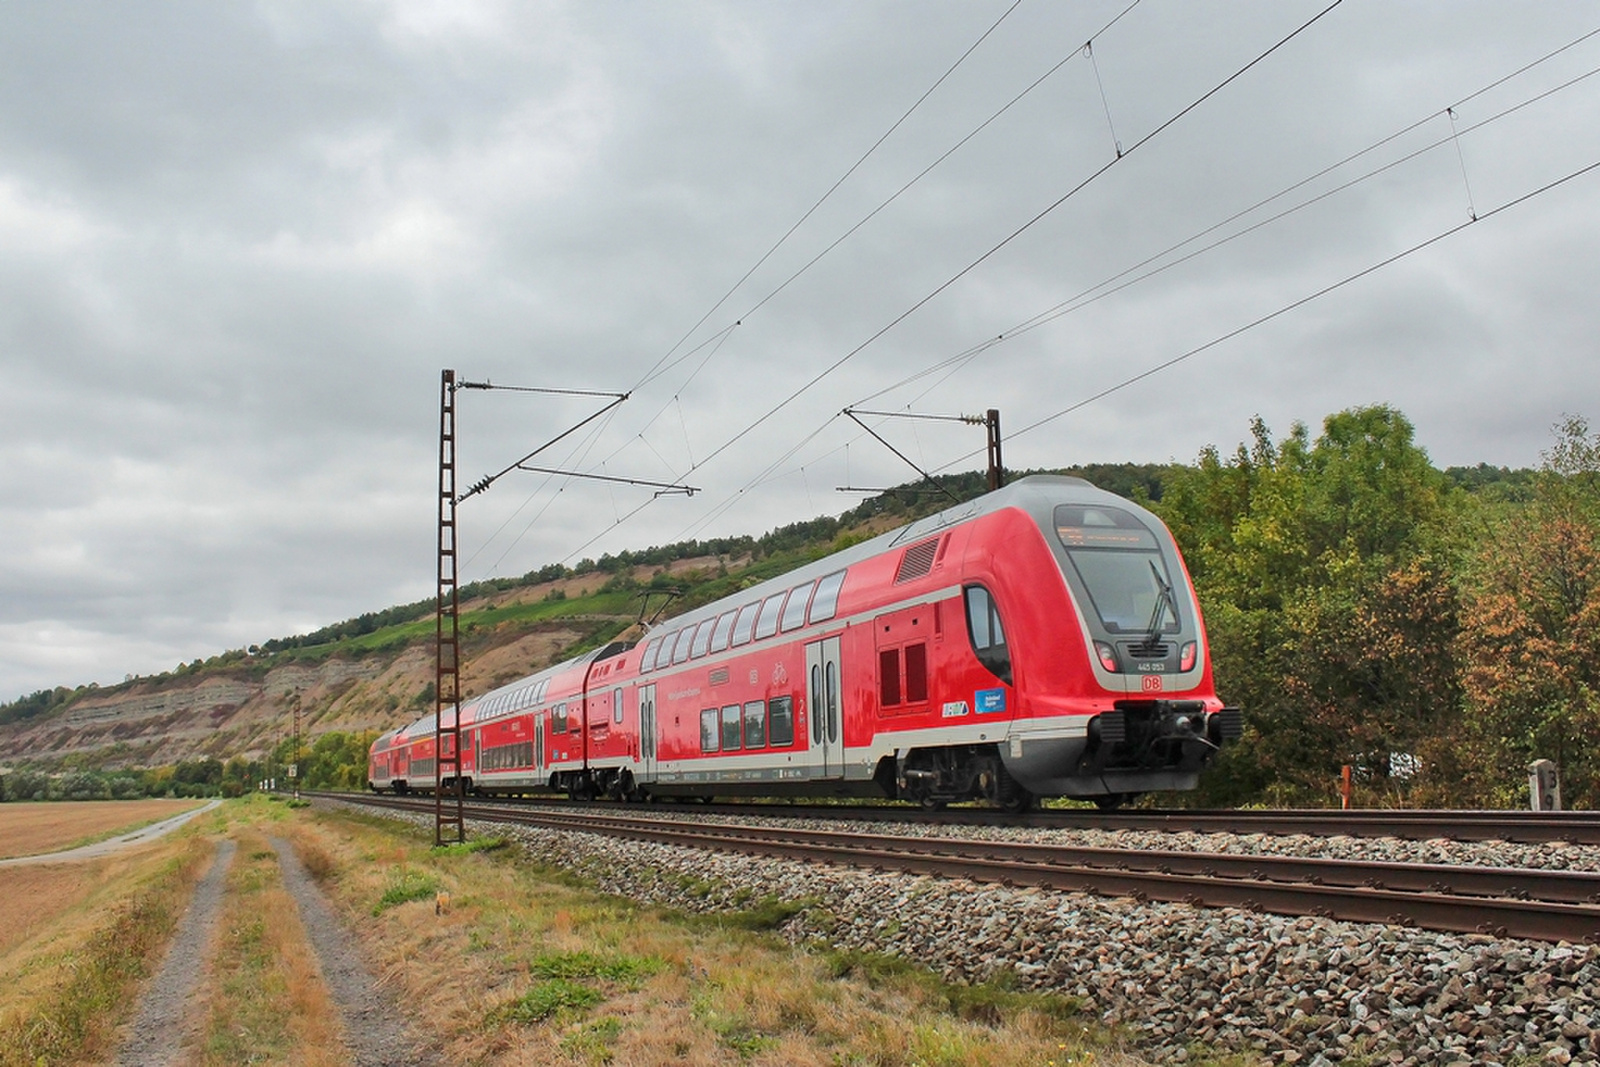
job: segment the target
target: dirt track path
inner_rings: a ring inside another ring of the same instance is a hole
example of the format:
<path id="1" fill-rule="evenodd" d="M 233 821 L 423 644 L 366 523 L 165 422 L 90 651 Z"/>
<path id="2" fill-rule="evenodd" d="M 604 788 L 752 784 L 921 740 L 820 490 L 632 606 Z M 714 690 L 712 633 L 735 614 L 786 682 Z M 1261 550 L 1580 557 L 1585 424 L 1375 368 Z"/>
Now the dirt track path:
<path id="1" fill-rule="evenodd" d="M 198 979 L 205 971 L 204 965 L 224 889 L 225 877 L 235 851 L 235 842 L 225 841 L 220 844 L 211 868 L 197 887 L 167 955 L 146 993 L 116 1063 L 118 1067 L 157 1067 L 175 1062 L 187 1031 L 186 1009 L 194 997 Z"/>
<path id="2" fill-rule="evenodd" d="M 409 1034 L 397 1003 L 377 983 L 365 965 L 359 945 L 336 916 L 288 842 L 272 837 L 270 842 L 277 853 L 285 887 L 295 899 L 308 940 L 318 956 L 323 977 L 344 1021 L 345 1039 L 357 1067 L 432 1067 L 440 1062 L 437 1052 Z"/>

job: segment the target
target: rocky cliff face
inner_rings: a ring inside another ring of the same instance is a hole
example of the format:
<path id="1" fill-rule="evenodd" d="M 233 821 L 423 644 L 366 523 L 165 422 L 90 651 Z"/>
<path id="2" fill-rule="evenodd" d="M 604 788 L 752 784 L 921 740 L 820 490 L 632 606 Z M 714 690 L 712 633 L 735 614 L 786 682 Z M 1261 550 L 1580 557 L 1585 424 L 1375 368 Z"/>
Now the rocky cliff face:
<path id="1" fill-rule="evenodd" d="M 198 758 L 259 757 L 293 731 L 296 709 L 306 738 L 328 731 L 388 730 L 432 712 L 436 654 L 431 632 L 409 645 L 388 651 L 311 659 L 315 650 L 300 650 L 238 661 L 194 674 L 137 680 L 81 696 L 60 712 L 0 727 L 0 767 L 38 761 L 52 762 L 71 757 L 97 769 L 160 766 Z M 576 613 L 536 622 L 501 619 L 509 609 L 557 597 L 576 606 L 599 590 L 608 576 L 591 574 L 492 593 L 462 604 L 462 610 L 480 613 L 463 634 L 462 695 L 470 697 L 538 670 L 598 641 L 633 620 L 624 616 Z M 633 576 L 641 581 L 661 572 L 689 578 L 717 567 L 722 560 L 707 557 L 678 561 L 661 568 L 636 567 Z"/>
<path id="2" fill-rule="evenodd" d="M 431 639 L 391 653 L 271 666 L 248 663 L 203 676 L 131 682 L 82 698 L 57 715 L 0 728 L 0 765 L 77 756 L 100 769 L 162 765 L 203 757 L 258 757 L 293 730 L 295 710 L 300 710 L 302 730 L 309 736 L 331 730 L 387 730 L 431 711 L 435 664 Z M 553 663 L 569 646 L 588 637 L 583 629 L 565 623 L 518 633 L 492 633 L 477 638 L 464 666 L 463 687 L 468 696 Z"/>

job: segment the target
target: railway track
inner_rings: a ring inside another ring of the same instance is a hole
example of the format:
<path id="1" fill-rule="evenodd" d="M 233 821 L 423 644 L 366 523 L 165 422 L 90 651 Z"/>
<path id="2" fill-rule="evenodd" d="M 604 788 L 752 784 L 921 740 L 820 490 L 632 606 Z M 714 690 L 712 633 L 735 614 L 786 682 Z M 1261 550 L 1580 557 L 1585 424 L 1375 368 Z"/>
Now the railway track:
<path id="1" fill-rule="evenodd" d="M 1275 810 L 1141 810 L 1105 812 L 1086 809 L 1048 809 L 1010 816 L 990 808 L 951 808 L 929 812 L 899 804 L 824 805 L 775 802 L 694 805 L 688 809 L 704 815 L 955 825 L 1003 826 L 1038 829 L 1084 829 L 1314 836 L 1387 837 L 1410 840 L 1495 841 L 1600 845 L 1600 812 L 1543 812 L 1462 810 L 1293 809 Z M 563 798 L 539 797 L 509 801 L 530 807 L 563 810 L 573 803 Z"/>
<path id="2" fill-rule="evenodd" d="M 908 837 L 851 830 L 799 830 L 755 823 L 671 819 L 649 814 L 566 805 L 514 806 L 475 803 L 465 805 L 466 818 L 486 822 L 580 831 L 681 846 L 970 879 L 975 881 L 1252 910 L 1554 941 L 1600 940 L 1600 874 L 1576 872 L 1153 850 L 1072 847 L 939 837 Z M 334 794 L 320 795 L 357 804 L 425 814 L 433 812 L 433 800 Z"/>

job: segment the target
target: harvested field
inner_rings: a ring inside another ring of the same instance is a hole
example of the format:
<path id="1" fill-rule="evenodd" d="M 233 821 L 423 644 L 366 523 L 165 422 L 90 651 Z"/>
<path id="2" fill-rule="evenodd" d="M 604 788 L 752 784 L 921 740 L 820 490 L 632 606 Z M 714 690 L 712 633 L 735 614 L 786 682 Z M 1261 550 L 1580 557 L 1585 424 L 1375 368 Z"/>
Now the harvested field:
<path id="1" fill-rule="evenodd" d="M 102 860 L 83 864 L 10 867 L 0 870 L 0 900 L 6 901 L 6 922 L 0 924 L 0 962 L 10 950 L 80 904 L 95 887 L 104 883 L 108 861 Z"/>
<path id="2" fill-rule="evenodd" d="M 0 859 L 61 850 L 120 833 L 195 808 L 205 802 L 200 800 L 147 799 L 130 801 L 32 802 L 0 804 Z"/>

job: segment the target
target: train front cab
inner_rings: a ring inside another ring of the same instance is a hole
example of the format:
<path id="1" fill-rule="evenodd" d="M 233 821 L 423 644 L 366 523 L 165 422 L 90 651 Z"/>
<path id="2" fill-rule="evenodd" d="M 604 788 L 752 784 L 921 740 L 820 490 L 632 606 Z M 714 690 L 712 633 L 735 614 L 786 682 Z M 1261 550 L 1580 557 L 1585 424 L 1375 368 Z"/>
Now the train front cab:
<path id="1" fill-rule="evenodd" d="M 998 570 L 989 577 L 995 591 L 993 626 L 998 633 L 1008 612 L 1015 620 L 1003 656 L 1015 674 L 1018 710 L 1001 752 L 1007 773 L 1031 793 L 1092 799 L 1108 807 L 1146 791 L 1194 789 L 1200 773 L 1223 744 L 1241 736 L 1242 714 L 1216 699 L 1199 605 L 1174 541 L 1158 518 L 1138 506 L 1072 479 L 1040 479 L 1061 484 L 1049 498 L 1025 500 L 1024 507 L 1038 534 L 1016 555 L 1054 578 L 1064 597 L 1050 597 L 1018 588 L 1017 574 Z M 967 587 L 969 629 L 978 657 L 985 659 L 981 597 Z"/>

